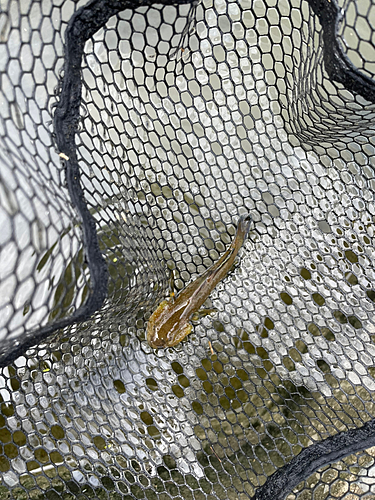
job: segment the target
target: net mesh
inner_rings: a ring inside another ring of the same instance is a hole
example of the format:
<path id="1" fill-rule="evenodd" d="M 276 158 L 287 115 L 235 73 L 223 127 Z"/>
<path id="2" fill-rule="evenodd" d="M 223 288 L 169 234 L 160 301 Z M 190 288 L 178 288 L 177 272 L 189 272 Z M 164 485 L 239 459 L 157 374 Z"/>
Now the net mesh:
<path id="1" fill-rule="evenodd" d="M 0 5 L 0 386 L 0 499 L 144 499 L 153 500 L 276 499 L 375 499 L 375 346 L 374 201 L 375 5 L 373 0 L 254 0 L 159 3 L 101 0 L 75 2 L 68 0 L 3 0 Z M 206 303 L 217 311 L 197 321 L 187 339 L 171 349 L 152 350 L 144 339 L 148 317 L 168 294 L 169 269 L 174 269 L 178 290 L 218 259 L 233 238 L 239 216 L 250 213 L 255 223 L 235 268 L 216 288 Z"/>

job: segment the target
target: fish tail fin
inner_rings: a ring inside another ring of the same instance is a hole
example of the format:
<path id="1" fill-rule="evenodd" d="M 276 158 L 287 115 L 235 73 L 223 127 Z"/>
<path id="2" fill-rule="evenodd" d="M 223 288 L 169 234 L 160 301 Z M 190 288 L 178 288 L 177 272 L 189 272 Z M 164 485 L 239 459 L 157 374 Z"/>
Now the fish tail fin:
<path id="1" fill-rule="evenodd" d="M 249 213 L 247 216 L 241 216 L 238 223 L 236 236 L 235 239 L 240 245 L 241 247 L 244 242 L 248 234 L 252 220 L 252 219 Z"/>

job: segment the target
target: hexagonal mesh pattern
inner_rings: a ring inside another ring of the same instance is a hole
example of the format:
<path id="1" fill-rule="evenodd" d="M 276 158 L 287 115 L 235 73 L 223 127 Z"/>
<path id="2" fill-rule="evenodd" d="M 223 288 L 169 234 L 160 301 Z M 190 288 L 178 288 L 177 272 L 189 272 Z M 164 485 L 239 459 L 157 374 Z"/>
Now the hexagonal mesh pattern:
<path id="1" fill-rule="evenodd" d="M 375 391 L 374 150 L 374 46 L 375 6 L 371 0 L 254 0 L 159 3 L 104 0 L 76 3 L 69 0 L 4 0 L 0 16 L 0 340 L 0 499 L 132 499 L 165 500 L 374 498 Z M 145 341 L 147 319 L 168 292 L 168 269 L 174 269 L 179 290 L 216 261 L 232 240 L 239 216 L 250 213 L 254 224 L 235 268 L 215 289 L 206 303 L 217 311 L 194 322 L 193 332 L 173 349 L 153 350 Z"/>

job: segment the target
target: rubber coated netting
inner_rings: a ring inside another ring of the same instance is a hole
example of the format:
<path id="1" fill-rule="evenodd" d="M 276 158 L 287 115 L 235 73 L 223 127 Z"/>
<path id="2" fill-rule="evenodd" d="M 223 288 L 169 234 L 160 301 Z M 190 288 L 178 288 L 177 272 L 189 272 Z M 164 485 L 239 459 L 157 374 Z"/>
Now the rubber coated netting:
<path id="1" fill-rule="evenodd" d="M 374 238 L 375 192 L 375 0 L 204 0 L 200 3 L 104 0 L 0 0 L 0 386 L 0 500 L 76 499 L 215 500 L 272 499 L 375 499 L 375 242 Z M 254 222 L 237 264 L 206 301 L 217 311 L 194 322 L 193 332 L 175 348 L 152 350 L 145 339 L 147 319 L 168 293 L 169 269 L 174 269 L 178 290 L 220 258 L 232 239 L 240 216 L 250 214 Z"/>

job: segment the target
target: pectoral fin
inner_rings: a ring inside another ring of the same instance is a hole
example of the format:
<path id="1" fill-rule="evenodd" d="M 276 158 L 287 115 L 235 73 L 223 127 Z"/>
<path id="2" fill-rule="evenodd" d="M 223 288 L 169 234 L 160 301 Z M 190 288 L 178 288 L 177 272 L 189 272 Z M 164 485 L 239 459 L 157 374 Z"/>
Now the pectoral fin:
<path id="1" fill-rule="evenodd" d="M 215 312 L 219 311 L 215 308 L 201 308 L 196 312 L 192 314 L 191 319 L 193 321 L 197 321 L 203 317 L 213 313 L 217 313 Z"/>

